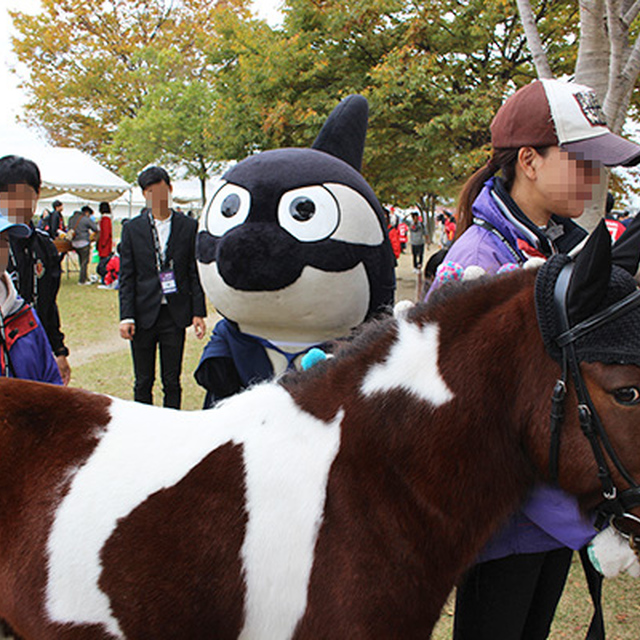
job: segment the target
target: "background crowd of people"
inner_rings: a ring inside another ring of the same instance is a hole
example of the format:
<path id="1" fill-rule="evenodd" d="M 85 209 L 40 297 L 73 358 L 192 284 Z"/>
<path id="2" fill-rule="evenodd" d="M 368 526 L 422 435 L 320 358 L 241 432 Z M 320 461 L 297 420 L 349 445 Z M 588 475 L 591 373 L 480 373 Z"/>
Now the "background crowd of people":
<path id="1" fill-rule="evenodd" d="M 98 209 L 100 217 L 97 221 L 94 210 L 90 205 L 85 204 L 79 210 L 75 210 L 65 224 L 63 211 L 64 205 L 58 200 L 54 200 L 50 211 L 44 210 L 36 227 L 48 234 L 54 242 L 59 252 L 64 254 L 70 252 L 77 254 L 79 265 L 79 277 L 78 284 L 83 285 L 92 284 L 100 277 L 101 283 L 105 285 L 106 266 L 108 261 L 114 254 L 113 231 L 112 225 L 111 208 L 108 202 L 100 202 Z M 89 268 L 93 245 L 97 253 L 98 265 L 97 272 L 98 276 L 90 277 Z"/>

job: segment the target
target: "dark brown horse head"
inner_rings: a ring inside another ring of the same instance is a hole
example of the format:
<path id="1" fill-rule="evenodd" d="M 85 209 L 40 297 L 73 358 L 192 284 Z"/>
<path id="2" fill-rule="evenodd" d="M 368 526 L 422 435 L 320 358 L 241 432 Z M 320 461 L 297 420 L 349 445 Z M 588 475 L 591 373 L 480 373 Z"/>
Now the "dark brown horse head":
<path id="1" fill-rule="evenodd" d="M 564 408 L 566 415 L 566 429 L 558 422 L 551 438 L 550 471 L 553 480 L 558 476 L 561 485 L 569 491 L 584 496 L 589 506 L 604 499 L 602 513 L 632 522 L 631 510 L 640 515 L 640 431 L 637 426 L 640 422 L 640 291 L 632 275 L 637 271 L 640 243 L 640 222 L 636 222 L 620 244 L 612 249 L 609 235 L 603 222 L 598 226 L 575 261 L 566 256 L 555 256 L 541 268 L 536 281 L 536 308 L 544 343 L 550 355 L 560 364 L 562 371 L 561 385 L 570 385 L 569 398 L 562 407 L 562 398 L 555 400 L 554 409 Z M 589 484 L 593 490 L 584 492 Z"/>

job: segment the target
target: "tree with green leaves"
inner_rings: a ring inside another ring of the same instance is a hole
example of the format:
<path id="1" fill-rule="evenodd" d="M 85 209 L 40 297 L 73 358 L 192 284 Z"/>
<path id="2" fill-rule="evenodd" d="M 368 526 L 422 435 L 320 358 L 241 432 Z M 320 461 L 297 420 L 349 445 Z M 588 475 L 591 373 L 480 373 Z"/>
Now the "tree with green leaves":
<path id="1" fill-rule="evenodd" d="M 241 16 L 249 16 L 246 0 L 231 0 L 221 7 L 206 0 L 183 0 L 177 3 L 157 0 L 42 0 L 42 11 L 35 16 L 13 11 L 13 22 L 18 34 L 12 42 L 18 58 L 30 71 L 24 85 L 30 98 L 25 108 L 25 122 L 35 121 L 45 129 L 52 143 L 80 148 L 124 170 L 127 175 L 135 175 L 139 167 L 129 167 L 131 163 L 145 164 L 156 159 L 179 159 L 193 176 L 203 177 L 216 154 L 215 136 L 210 126 L 215 101 L 212 95 L 215 73 L 203 51 L 220 12 L 234 11 Z M 141 135 L 141 140 L 133 142 L 128 135 Z"/>
<path id="2" fill-rule="evenodd" d="M 106 147 L 110 157 L 119 166 L 124 178 L 133 181 L 141 166 L 153 162 L 180 167 L 186 176 L 198 177 L 201 185 L 201 198 L 203 205 L 206 198 L 206 181 L 219 166 L 215 159 L 221 157 L 219 136 L 214 125 L 212 115 L 216 102 L 215 84 L 203 79 L 190 77 L 187 72 L 150 86 L 135 116 L 121 118 L 112 141 Z M 149 51 L 155 60 L 156 68 L 160 68 L 167 63 L 154 51 Z"/>
<path id="3" fill-rule="evenodd" d="M 515 11 L 515 0 L 436 0 L 426 3 L 403 0 L 285 0 L 283 27 L 274 29 L 250 16 L 247 0 L 231 0 L 212 5 L 206 0 L 184 0 L 172 4 L 159 0 L 43 0 L 43 12 L 36 16 L 13 14 L 19 35 L 13 47 L 30 70 L 28 115 L 46 128 L 53 142 L 78 146 L 111 161 L 127 175 L 135 174 L 134 164 L 160 160 L 181 164 L 203 181 L 214 161 L 239 159 L 260 149 L 310 145 L 333 106 L 349 93 L 360 92 L 369 98 L 372 116 L 363 172 L 385 202 L 422 208 L 452 194 L 460 182 L 487 156 L 488 124 L 508 85 L 525 83 L 535 75 Z M 554 65 L 564 69 L 574 62 L 577 14 L 568 0 L 539 0 L 544 6 L 536 20 Z"/>
<path id="4" fill-rule="evenodd" d="M 401 0 L 325 0 L 311 3 L 306 0 L 288 0 L 284 5 L 285 20 L 282 29 L 256 38 L 256 32 L 240 21 L 229 27 L 224 39 L 234 47 L 232 62 L 218 77 L 223 103 L 233 105 L 234 98 L 244 106 L 241 113 L 232 108 L 224 114 L 224 122 L 233 122 L 232 131 L 246 142 L 245 150 L 250 152 L 252 140 L 258 148 L 309 144 L 332 107 L 348 93 L 361 92 L 369 99 L 372 114 L 363 171 L 384 202 L 427 209 L 439 198 L 451 196 L 467 175 L 487 158 L 490 120 L 502 99 L 507 85 L 527 82 L 534 77 L 534 71 L 512 0 L 440 0 L 424 3 Z M 541 23 L 550 11 L 558 14 L 557 21 L 541 24 L 541 30 L 557 65 L 568 67 L 576 56 L 571 37 L 577 25 L 577 12 L 568 1 L 553 0 L 539 18 Z"/>

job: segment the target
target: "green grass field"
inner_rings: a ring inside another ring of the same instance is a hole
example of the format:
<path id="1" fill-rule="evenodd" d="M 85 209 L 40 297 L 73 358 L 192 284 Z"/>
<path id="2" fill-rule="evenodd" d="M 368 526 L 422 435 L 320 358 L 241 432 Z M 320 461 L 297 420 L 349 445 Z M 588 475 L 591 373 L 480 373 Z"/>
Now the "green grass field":
<path id="1" fill-rule="evenodd" d="M 97 289 L 97 286 L 77 286 L 77 273 L 64 274 L 59 299 L 60 310 L 68 345 L 71 351 L 72 385 L 126 399 L 132 399 L 132 367 L 128 344 L 119 338 L 117 291 Z M 607 633 L 607 640 L 640 640 L 640 581 L 625 576 L 605 582 L 604 597 Z M 554 640 L 564 639 L 583 640 L 591 618 L 591 603 L 579 561 L 576 557 L 550 636 Z M 194 410 L 201 408 L 204 392 L 195 382 L 193 376 L 203 345 L 190 330 L 187 334 L 186 349 L 182 378 L 183 390 L 183 409 Z M 444 640 L 451 637 L 453 605 L 449 602 L 444 608 L 441 619 L 433 636 L 436 640 Z M 161 404 L 161 391 L 157 384 L 154 396 L 156 404 Z M 209 330 L 213 327 L 213 317 L 211 312 L 208 319 Z"/>

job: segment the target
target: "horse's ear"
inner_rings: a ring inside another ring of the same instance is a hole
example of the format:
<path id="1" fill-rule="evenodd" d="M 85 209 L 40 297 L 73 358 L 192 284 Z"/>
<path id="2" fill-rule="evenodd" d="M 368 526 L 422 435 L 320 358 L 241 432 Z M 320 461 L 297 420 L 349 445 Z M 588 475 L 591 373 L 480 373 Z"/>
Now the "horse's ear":
<path id="1" fill-rule="evenodd" d="M 329 116 L 313 144 L 311 148 L 323 151 L 346 162 L 358 171 L 361 170 L 362 161 L 368 123 L 368 104 L 365 97 L 355 94 L 342 100 Z"/>
<path id="2" fill-rule="evenodd" d="M 613 247 L 612 252 L 612 260 L 614 264 L 624 269 L 634 277 L 637 273 L 640 261 L 640 215 L 637 215 L 623 234 Z"/>
<path id="3" fill-rule="evenodd" d="M 608 290 L 611 271 L 611 238 L 603 219 L 593 232 L 576 259 L 567 295 L 567 309 L 570 321 L 572 325 L 592 315 L 601 303 Z"/>

